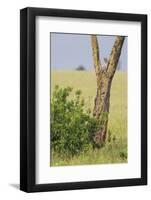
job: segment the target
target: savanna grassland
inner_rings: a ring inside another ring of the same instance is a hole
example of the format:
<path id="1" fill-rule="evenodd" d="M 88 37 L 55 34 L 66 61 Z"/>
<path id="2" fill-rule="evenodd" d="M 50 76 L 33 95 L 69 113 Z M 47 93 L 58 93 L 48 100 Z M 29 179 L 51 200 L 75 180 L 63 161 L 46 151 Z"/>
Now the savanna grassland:
<path id="1" fill-rule="evenodd" d="M 110 109 L 108 127 L 108 133 L 106 143 L 103 148 L 97 149 L 90 148 L 87 152 L 84 152 L 69 158 L 68 157 L 62 158 L 59 154 L 55 152 L 51 149 L 51 160 L 50 165 L 53 166 L 77 165 L 88 164 L 92 164 L 123 163 L 127 162 L 127 103 L 127 72 L 117 71 L 114 76 L 111 90 L 110 103 Z M 75 90 L 80 89 L 82 92 L 82 96 L 85 101 L 86 107 L 93 109 L 95 94 L 96 96 L 96 77 L 94 71 L 62 71 L 56 70 L 51 72 L 51 90 L 52 88 L 51 95 L 55 85 L 59 85 L 61 87 L 65 87 L 69 86 L 73 88 L 71 95 L 71 99 Z"/>

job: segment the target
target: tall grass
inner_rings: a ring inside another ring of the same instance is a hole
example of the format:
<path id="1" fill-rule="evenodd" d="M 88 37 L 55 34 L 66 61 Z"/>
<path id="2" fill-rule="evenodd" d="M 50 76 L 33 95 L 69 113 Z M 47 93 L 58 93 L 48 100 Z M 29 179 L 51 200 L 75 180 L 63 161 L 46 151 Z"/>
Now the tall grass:
<path id="1" fill-rule="evenodd" d="M 100 149 L 94 149 L 90 148 L 87 152 L 84 152 L 79 155 L 75 156 L 71 158 L 61 158 L 60 155 L 54 152 L 52 152 L 52 156 L 51 163 L 52 166 L 59 166 L 74 165 L 78 165 L 97 164 L 106 164 L 119 163 L 123 163 L 127 162 L 127 145 L 125 141 L 122 141 L 121 137 L 117 142 L 111 143 L 106 143 L 106 145 Z"/>

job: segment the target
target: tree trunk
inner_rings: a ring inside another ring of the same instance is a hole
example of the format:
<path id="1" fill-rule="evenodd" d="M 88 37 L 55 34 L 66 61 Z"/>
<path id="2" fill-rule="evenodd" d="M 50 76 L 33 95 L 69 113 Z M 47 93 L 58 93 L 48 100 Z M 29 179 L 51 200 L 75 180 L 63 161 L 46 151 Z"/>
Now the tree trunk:
<path id="1" fill-rule="evenodd" d="M 102 67 L 101 64 L 99 56 L 99 48 L 96 35 L 92 35 L 91 37 L 92 47 L 94 66 L 96 75 L 97 87 L 96 96 L 94 102 L 94 106 L 93 113 L 94 117 L 95 117 L 101 121 L 100 130 L 96 133 L 95 134 L 93 139 L 94 139 L 95 144 L 101 144 L 105 142 L 107 133 L 108 118 L 110 101 L 110 91 L 113 77 L 115 73 L 118 62 L 121 52 L 122 46 L 124 41 L 124 37 L 122 36 L 117 36 L 115 40 L 115 42 L 112 48 L 109 58 L 106 68 Z"/>

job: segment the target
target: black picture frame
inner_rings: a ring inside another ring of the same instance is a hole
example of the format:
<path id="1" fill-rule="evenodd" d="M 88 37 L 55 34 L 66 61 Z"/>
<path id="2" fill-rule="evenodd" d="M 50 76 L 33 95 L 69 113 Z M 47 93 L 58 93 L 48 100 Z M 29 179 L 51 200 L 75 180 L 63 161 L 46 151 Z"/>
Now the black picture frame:
<path id="1" fill-rule="evenodd" d="M 20 14 L 20 190 L 27 192 L 39 192 L 50 191 L 65 190 L 98 188 L 113 187 L 129 186 L 138 185 L 147 185 L 147 15 L 139 14 L 132 14 L 104 12 L 85 11 L 56 9 L 40 8 L 35 8 L 29 7 L 27 8 L 21 9 Z M 36 55 L 35 54 L 35 20 L 37 16 L 49 16 L 70 18 L 74 18 L 111 20 L 137 22 L 141 22 L 141 156 L 141 178 L 124 179 L 110 180 L 105 180 L 81 182 L 60 183 L 44 184 L 36 184 L 35 180 L 36 178 L 36 169 L 35 156 L 36 152 L 35 147 L 36 143 L 35 142 L 36 133 L 35 124 L 35 110 L 36 112 L 35 104 L 36 100 L 35 87 L 36 87 L 35 83 L 36 77 L 35 73 L 36 69 L 35 60 Z"/>

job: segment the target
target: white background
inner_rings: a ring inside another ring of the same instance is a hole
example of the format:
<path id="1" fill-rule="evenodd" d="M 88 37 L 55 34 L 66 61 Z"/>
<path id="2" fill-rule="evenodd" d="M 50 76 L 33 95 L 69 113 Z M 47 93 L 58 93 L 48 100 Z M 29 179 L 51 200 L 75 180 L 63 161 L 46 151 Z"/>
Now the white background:
<path id="1" fill-rule="evenodd" d="M 141 30 L 140 23 L 135 22 L 125 22 L 105 21 L 87 20 L 67 19 L 48 17 L 38 17 L 36 21 L 36 68 L 37 86 L 36 97 L 37 101 L 36 108 L 36 162 L 36 183 L 74 182 L 77 181 L 103 180 L 136 178 L 140 178 L 140 126 L 140 77 L 141 67 L 140 69 L 141 61 L 140 57 L 141 47 Z M 50 162 L 50 121 L 50 80 L 50 32 L 57 32 L 76 33 L 99 34 L 101 29 L 101 34 L 124 35 L 128 36 L 128 163 L 124 164 L 93 165 L 85 166 L 51 167 L 47 164 Z M 135 82 L 133 76 L 135 73 Z M 134 50 L 134 45 L 135 47 L 135 53 Z"/>
<path id="2" fill-rule="evenodd" d="M 103 1 L 99 0 L 78 0 L 74 1 L 68 0 L 48 0 L 38 1 L 28 0 L 24 1 L 20 0 L 7 0 L 1 1 L 0 8 L 0 137 L 0 189 L 0 199 L 34 200 L 63 199 L 103 199 L 107 200 L 108 199 L 124 200 L 137 198 L 146 200 L 150 199 L 151 193 L 151 189 L 150 185 L 151 181 L 151 161 L 150 157 L 151 145 L 151 138 L 148 133 L 149 154 L 148 158 L 149 164 L 149 186 L 115 188 L 105 189 L 99 189 L 76 191 L 55 192 L 47 193 L 27 194 L 18 190 L 19 178 L 19 9 L 27 6 L 48 7 L 60 8 L 77 9 L 120 12 L 145 13 L 149 15 L 149 22 L 150 24 L 150 11 L 151 9 L 150 0 L 136 1 L 127 0 L 127 1 L 116 0 L 112 1 L 108 0 Z M 150 55 L 151 41 L 149 37 L 148 43 L 149 49 L 148 55 Z M 149 104 L 149 112 L 150 112 L 148 121 L 150 122 L 151 116 L 151 110 Z M 149 35 L 151 34 L 151 26 L 149 25 Z M 149 90 L 149 101 L 151 100 L 151 94 Z M 151 64 L 151 59 L 149 58 L 148 66 Z M 151 83 L 151 78 L 149 78 L 149 86 Z M 150 75 L 150 68 L 147 73 Z M 149 124 L 149 133 L 151 128 Z"/>

